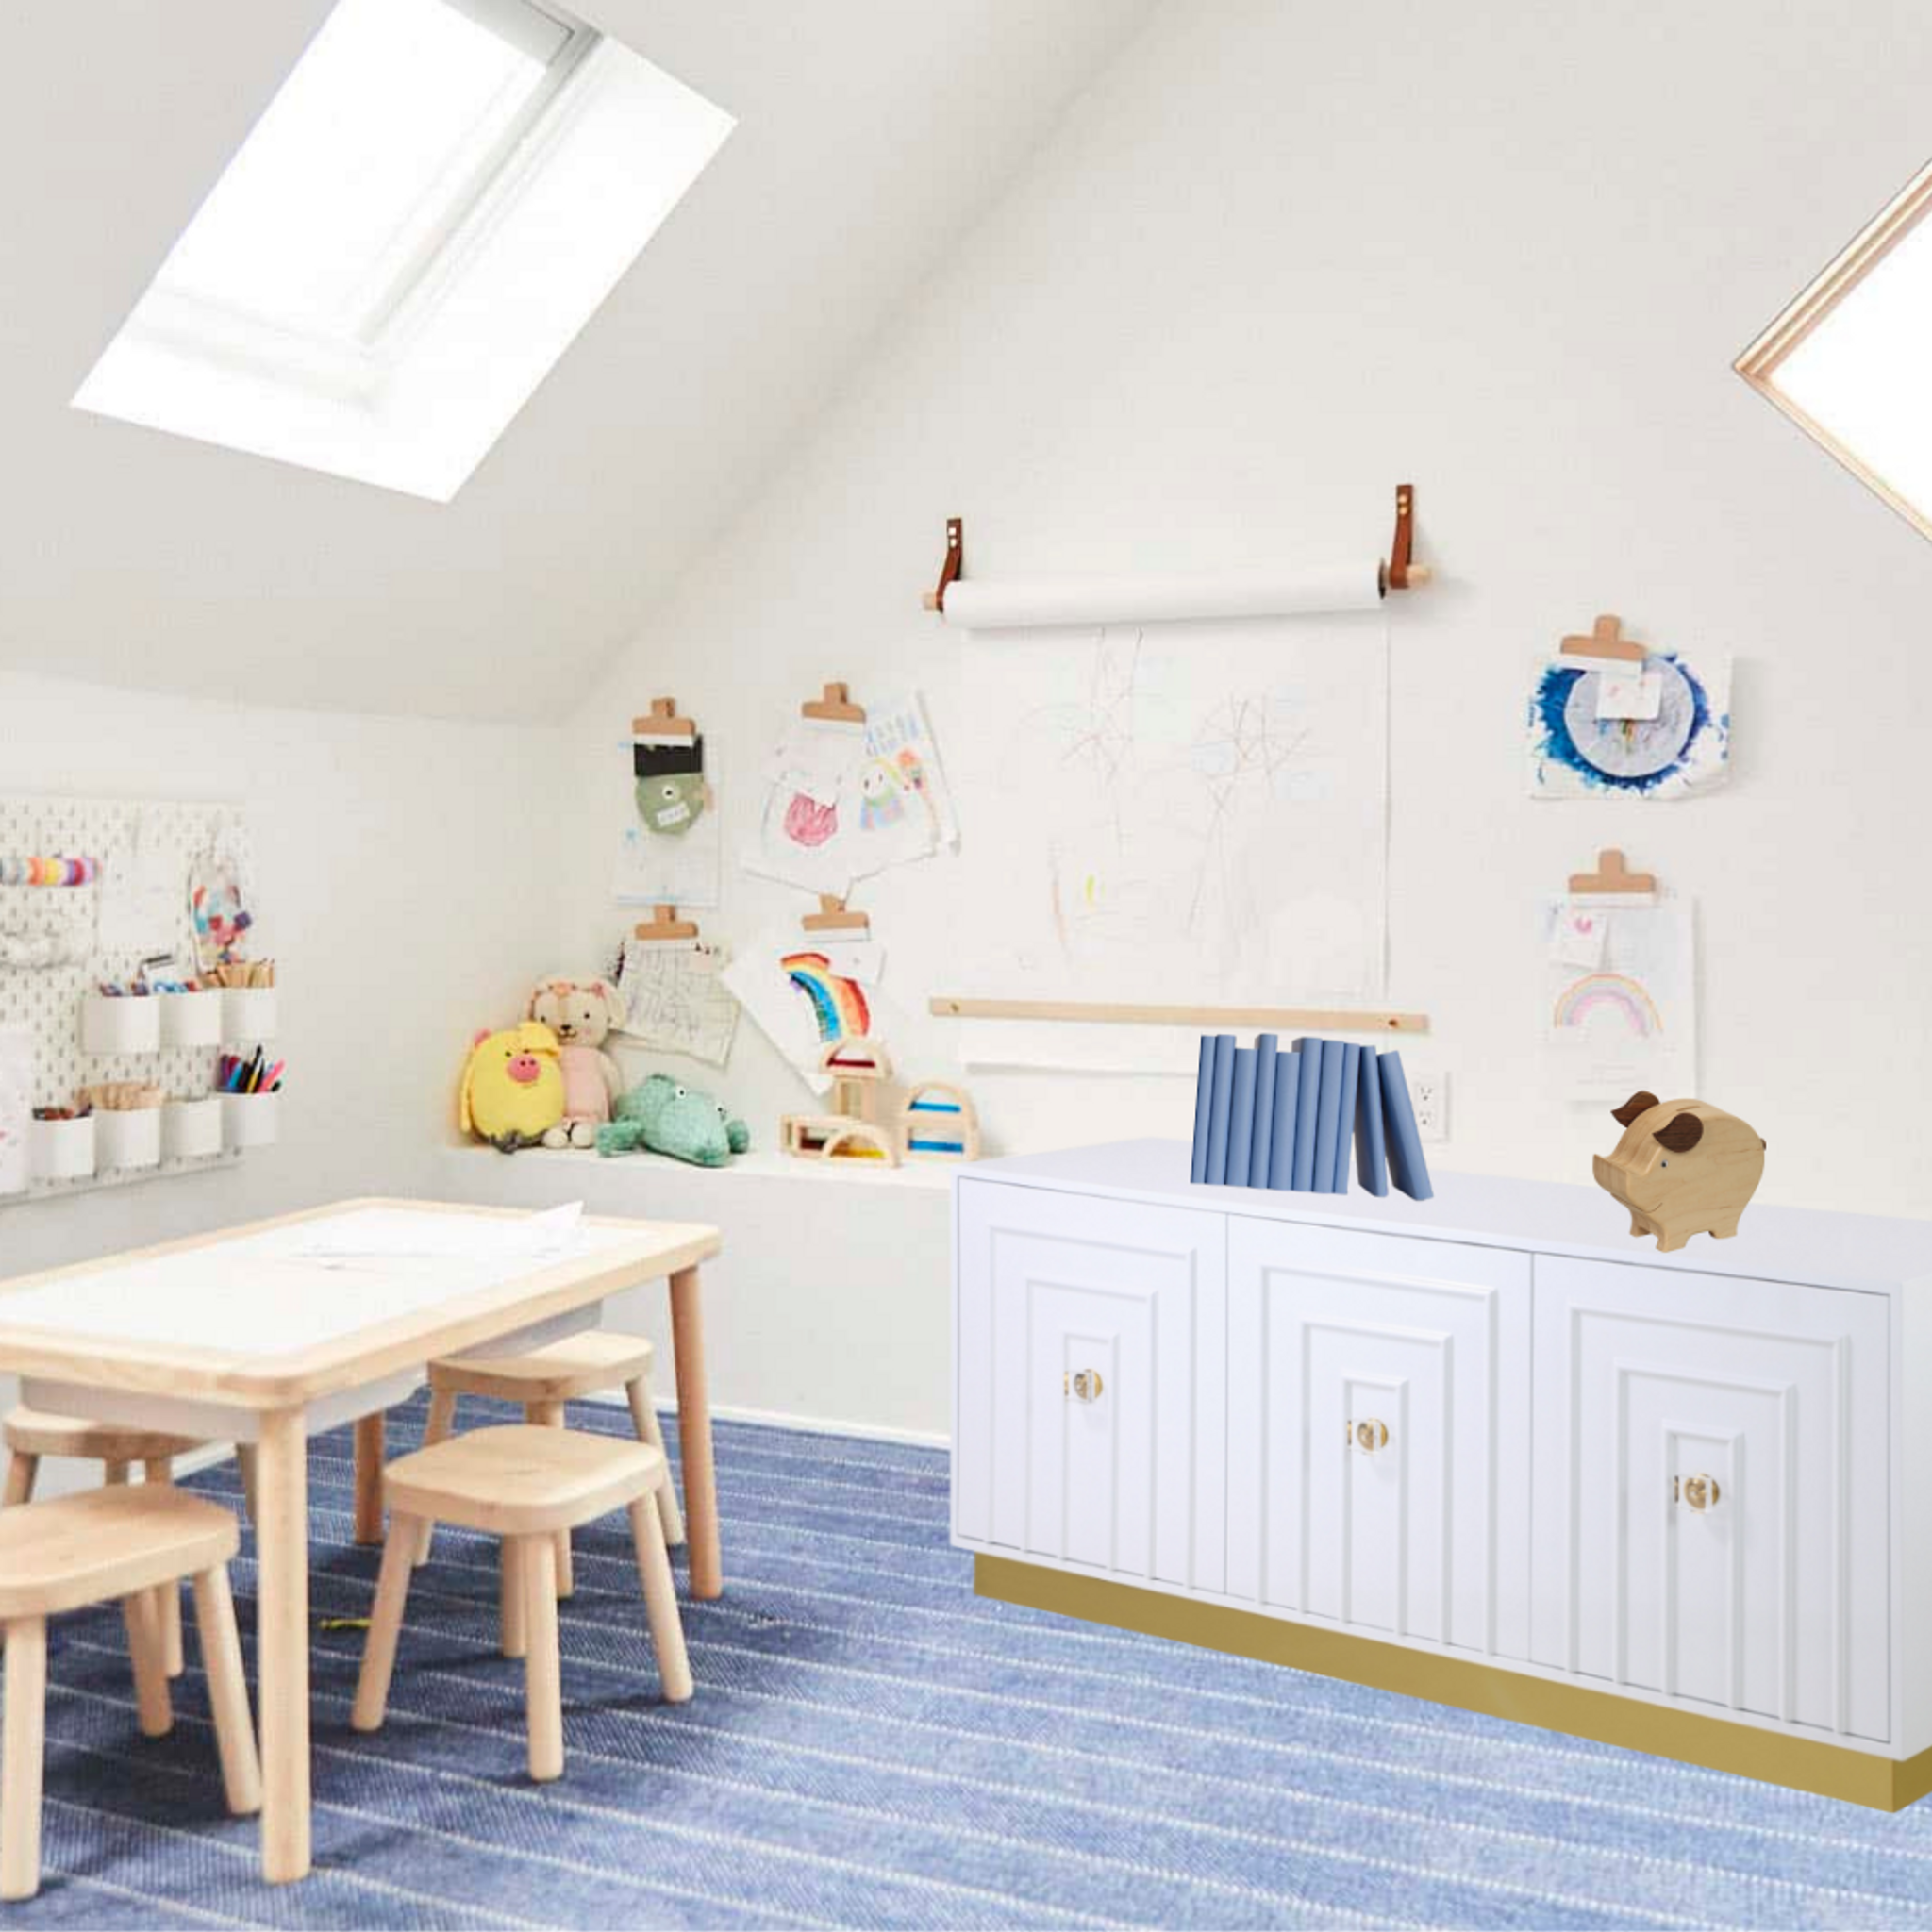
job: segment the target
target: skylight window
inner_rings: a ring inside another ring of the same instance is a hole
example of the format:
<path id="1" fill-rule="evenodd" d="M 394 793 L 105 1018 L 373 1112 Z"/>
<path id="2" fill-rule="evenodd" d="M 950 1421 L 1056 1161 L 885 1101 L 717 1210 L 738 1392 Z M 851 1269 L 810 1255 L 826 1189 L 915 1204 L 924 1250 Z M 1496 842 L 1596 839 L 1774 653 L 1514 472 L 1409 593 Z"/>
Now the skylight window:
<path id="1" fill-rule="evenodd" d="M 1932 166 L 1928 166 L 1824 272 L 1737 361 L 1739 371 L 1834 457 L 1928 537 L 1932 537 Z"/>
<path id="2" fill-rule="evenodd" d="M 341 0 L 172 249 L 136 308 L 74 400 L 78 408 L 446 501 L 455 493 L 731 131 L 733 118 L 628 49 L 536 0 Z"/>

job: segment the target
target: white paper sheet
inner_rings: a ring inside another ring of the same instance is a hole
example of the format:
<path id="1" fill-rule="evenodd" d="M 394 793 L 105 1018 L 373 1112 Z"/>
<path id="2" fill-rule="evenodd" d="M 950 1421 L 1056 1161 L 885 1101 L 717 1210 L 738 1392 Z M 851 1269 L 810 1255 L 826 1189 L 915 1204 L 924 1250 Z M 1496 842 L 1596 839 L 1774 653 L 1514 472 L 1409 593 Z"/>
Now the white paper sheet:
<path id="1" fill-rule="evenodd" d="M 1620 1105 L 1641 1088 L 1665 1098 L 1692 1096 L 1697 1090 L 1694 927 L 1690 904 L 1680 900 L 1648 901 L 1608 894 L 1591 903 L 1603 928 L 1601 958 L 1594 967 L 1579 967 L 1559 957 L 1554 944 L 1571 901 L 1552 899 L 1541 910 L 1545 944 L 1543 1056 L 1552 1096 L 1576 1105 Z"/>

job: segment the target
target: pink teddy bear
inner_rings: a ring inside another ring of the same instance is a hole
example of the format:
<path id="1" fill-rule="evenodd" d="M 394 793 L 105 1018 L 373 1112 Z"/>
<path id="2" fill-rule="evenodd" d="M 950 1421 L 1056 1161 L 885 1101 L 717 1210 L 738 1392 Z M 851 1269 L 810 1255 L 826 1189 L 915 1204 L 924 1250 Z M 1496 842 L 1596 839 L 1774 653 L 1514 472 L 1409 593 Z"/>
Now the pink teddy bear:
<path id="1" fill-rule="evenodd" d="M 623 1091 L 623 1075 L 616 1062 L 603 1048 L 609 1032 L 623 1025 L 627 1008 L 618 990 L 603 979 L 586 982 L 556 977 L 540 983 L 530 996 L 525 1016 L 549 1027 L 559 1042 L 564 1090 L 564 1118 L 543 1135 L 543 1145 L 554 1147 L 594 1147 L 597 1125 L 611 1119 L 613 1102 Z"/>

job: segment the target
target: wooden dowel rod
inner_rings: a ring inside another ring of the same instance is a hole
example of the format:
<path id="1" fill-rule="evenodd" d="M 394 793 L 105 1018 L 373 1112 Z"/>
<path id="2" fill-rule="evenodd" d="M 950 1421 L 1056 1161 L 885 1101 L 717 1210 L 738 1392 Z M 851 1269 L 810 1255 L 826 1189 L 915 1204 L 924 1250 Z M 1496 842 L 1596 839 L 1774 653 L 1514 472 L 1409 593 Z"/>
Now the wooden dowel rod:
<path id="1" fill-rule="evenodd" d="M 1430 1029 L 1427 1015 L 1375 1009 L 1278 1008 L 1260 1007 L 1200 1007 L 1088 1002 L 981 999 L 934 995 L 928 1002 L 928 1012 L 941 1017 L 1219 1027 L 1298 1028 L 1332 1031 L 1424 1033 Z"/>

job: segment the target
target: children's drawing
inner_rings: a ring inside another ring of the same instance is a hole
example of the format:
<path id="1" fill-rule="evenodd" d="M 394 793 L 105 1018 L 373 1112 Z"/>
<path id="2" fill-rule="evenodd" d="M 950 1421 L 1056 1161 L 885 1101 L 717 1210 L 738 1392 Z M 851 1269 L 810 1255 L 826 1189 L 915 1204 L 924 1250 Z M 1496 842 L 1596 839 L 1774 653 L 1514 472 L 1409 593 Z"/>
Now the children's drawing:
<path id="1" fill-rule="evenodd" d="M 922 699 L 915 693 L 869 707 L 865 724 L 799 719 L 767 762 L 768 788 L 758 838 L 743 858 L 747 869 L 813 891 L 844 896 L 855 881 L 891 866 L 922 858 L 958 841 L 957 819 Z"/>
<path id="2" fill-rule="evenodd" d="M 718 1067 L 726 1064 L 735 1033 L 740 1006 L 724 980 L 730 955 L 724 948 L 702 941 L 640 941 L 631 936 L 625 941 L 615 975 L 629 1014 L 618 1033 L 619 1041 L 686 1056 Z"/>
<path id="3" fill-rule="evenodd" d="M 1641 1087 L 1663 1093 L 1690 1093 L 1696 1090 L 1694 942 L 1690 908 L 1679 902 L 1644 903 L 1594 899 L 1552 901 L 1544 909 L 1545 939 L 1551 943 L 1546 967 L 1545 1056 L 1555 1095 L 1578 1104 L 1617 1103 Z M 1584 908 L 1600 942 L 1600 964 L 1582 970 L 1564 958 L 1559 936 Z"/>
<path id="4" fill-rule="evenodd" d="M 1387 632 L 1376 612 L 1297 619 L 1040 629 L 973 638 L 966 649 L 965 722 L 951 760 L 974 837 L 961 849 L 967 893 L 958 979 L 988 997 L 1286 1005 L 1373 1003 L 1382 998 L 1385 919 Z M 961 1054 L 979 1062 L 980 1030 L 996 1029 L 1000 1063 L 1147 1069 L 1144 1037 L 1120 1028 L 972 1023 L 962 1033 Z M 1192 1072 L 1192 1043 L 1159 1056 L 1160 1071 Z"/>
<path id="5" fill-rule="evenodd" d="M 1527 725 L 1532 794 L 1541 798 L 1599 797 L 1613 794 L 1657 799 L 1683 798 L 1724 783 L 1728 768 L 1730 668 L 1728 658 L 1719 655 L 1697 669 L 1676 652 L 1650 654 L 1638 679 L 1629 666 L 1604 661 L 1594 669 L 1572 658 L 1549 661 L 1541 671 L 1528 706 Z M 1630 691 L 1634 684 L 1642 686 L 1641 704 Z"/>
<path id="6" fill-rule="evenodd" d="M 33 1037 L 31 1029 L 24 1025 L 0 1026 L 0 1196 L 24 1191 L 29 1177 L 27 1141 L 32 1103 Z"/>
<path id="7" fill-rule="evenodd" d="M 883 969 L 883 949 L 872 941 L 802 942 L 795 931 L 790 936 L 781 931 L 768 934 L 734 960 L 724 974 L 725 984 L 743 1008 L 809 1086 L 823 1092 L 830 1079 L 821 1065 L 824 1047 L 850 1039 L 872 1037 L 880 1021 L 879 977 Z"/>
<path id="8" fill-rule="evenodd" d="M 700 820 L 711 799 L 704 770 L 704 740 L 701 733 L 689 737 L 671 735 L 636 735 L 632 741 L 634 790 L 639 818 L 648 832 L 661 838 L 683 839 Z"/>

